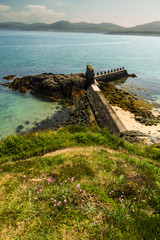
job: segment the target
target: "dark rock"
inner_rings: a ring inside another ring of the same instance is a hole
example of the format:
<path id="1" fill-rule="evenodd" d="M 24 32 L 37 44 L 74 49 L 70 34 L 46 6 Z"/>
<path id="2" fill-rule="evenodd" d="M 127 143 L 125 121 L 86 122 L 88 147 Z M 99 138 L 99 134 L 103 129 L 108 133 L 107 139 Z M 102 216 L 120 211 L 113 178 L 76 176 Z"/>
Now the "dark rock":
<path id="1" fill-rule="evenodd" d="M 16 129 L 16 133 L 20 133 L 20 131 L 25 127 L 23 125 L 19 125 Z"/>
<path id="2" fill-rule="evenodd" d="M 71 98 L 72 96 L 73 91 L 78 91 L 86 89 L 87 85 L 86 81 L 86 75 L 82 73 L 76 74 L 70 74 L 66 75 L 60 74 L 54 74 L 48 73 L 50 74 L 43 73 L 43 74 L 32 76 L 26 76 L 21 78 L 17 78 L 11 83 L 3 84 L 1 85 L 6 86 L 14 90 L 19 91 L 26 94 L 28 89 L 32 94 L 45 99 L 50 100 L 57 100 L 55 101 L 65 98 Z"/>
<path id="3" fill-rule="evenodd" d="M 128 74 L 128 77 L 132 77 L 133 78 L 137 77 L 137 75 L 133 73 L 134 74 Z"/>
<path id="4" fill-rule="evenodd" d="M 19 88 L 19 91 L 22 93 L 27 93 L 28 92 L 26 87 L 22 86 Z"/>
<path id="5" fill-rule="evenodd" d="M 8 80 L 13 80 L 13 77 L 14 79 L 16 75 L 9 75 L 2 78 Z"/>
<path id="6" fill-rule="evenodd" d="M 28 121 L 26 121 L 25 124 L 28 125 L 31 123 Z"/>

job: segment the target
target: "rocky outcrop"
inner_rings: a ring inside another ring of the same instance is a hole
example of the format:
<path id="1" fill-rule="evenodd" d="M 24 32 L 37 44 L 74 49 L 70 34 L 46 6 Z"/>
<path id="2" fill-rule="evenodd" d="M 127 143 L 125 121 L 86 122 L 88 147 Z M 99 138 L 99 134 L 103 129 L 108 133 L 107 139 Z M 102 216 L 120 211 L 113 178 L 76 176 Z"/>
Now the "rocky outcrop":
<path id="1" fill-rule="evenodd" d="M 86 75 L 82 73 L 76 74 L 71 74 L 65 75 L 61 74 L 43 73 L 43 74 L 32 76 L 27 76 L 20 78 L 18 78 L 14 79 L 12 83 L 5 83 L 1 85 L 6 86 L 14 90 L 18 91 L 22 93 L 27 93 L 27 90 L 28 91 L 34 95 L 49 100 L 57 100 L 55 101 L 65 98 L 69 98 L 72 96 L 72 92 L 75 91 L 79 91 L 87 88 L 86 79 Z"/>
<path id="2" fill-rule="evenodd" d="M 4 77 L 2 78 L 8 80 L 12 80 L 17 76 L 15 75 L 9 75 Z"/>

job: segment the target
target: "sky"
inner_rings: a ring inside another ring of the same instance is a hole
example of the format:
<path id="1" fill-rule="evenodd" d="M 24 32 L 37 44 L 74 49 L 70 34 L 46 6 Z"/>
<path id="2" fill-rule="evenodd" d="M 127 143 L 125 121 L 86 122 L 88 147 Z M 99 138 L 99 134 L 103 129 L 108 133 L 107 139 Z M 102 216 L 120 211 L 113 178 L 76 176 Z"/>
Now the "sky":
<path id="1" fill-rule="evenodd" d="M 129 27 L 154 21 L 160 21 L 160 0 L 0 0 L 0 22 L 16 22 L 33 23 L 37 22 L 52 23 L 61 20 L 67 20 L 71 22 L 85 22 L 100 23 L 105 22 L 112 23 L 126 27 Z"/>

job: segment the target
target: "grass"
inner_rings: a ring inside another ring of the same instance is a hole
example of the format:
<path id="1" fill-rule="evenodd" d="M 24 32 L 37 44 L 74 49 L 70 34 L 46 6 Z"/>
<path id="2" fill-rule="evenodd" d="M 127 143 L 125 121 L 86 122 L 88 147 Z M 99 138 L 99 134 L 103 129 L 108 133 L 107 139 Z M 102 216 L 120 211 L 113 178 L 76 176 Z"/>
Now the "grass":
<path id="1" fill-rule="evenodd" d="M 91 129 L 79 126 L 72 126 L 63 128 L 56 132 L 49 131 L 9 137 L 3 140 L 0 144 L 0 155 L 1 159 L 0 172 L 0 239 L 131 239 L 135 240 L 140 239 L 151 240 L 159 239 L 160 233 L 160 161 L 160 148 L 157 144 L 150 147 L 142 145 L 136 145 L 130 144 L 121 139 L 108 133 L 107 130 Z M 54 151 L 52 156 L 41 156 L 49 151 Z M 54 152 L 59 149 L 60 151 Z"/>

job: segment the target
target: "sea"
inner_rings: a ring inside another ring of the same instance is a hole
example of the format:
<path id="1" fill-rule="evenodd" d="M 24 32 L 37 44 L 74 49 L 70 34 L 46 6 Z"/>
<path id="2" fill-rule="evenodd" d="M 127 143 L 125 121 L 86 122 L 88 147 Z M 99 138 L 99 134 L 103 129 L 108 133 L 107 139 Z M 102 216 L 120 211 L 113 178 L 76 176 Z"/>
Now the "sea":
<path id="1" fill-rule="evenodd" d="M 2 77 L 13 74 L 19 77 L 44 73 L 64 74 L 86 72 L 86 65 L 90 65 L 95 69 L 95 73 L 110 70 L 116 68 L 124 67 L 130 73 L 134 73 L 138 76 L 135 78 L 129 78 L 120 86 L 134 91 L 144 99 L 156 104 L 160 104 L 160 37 L 146 36 L 111 35 L 88 33 L 79 33 L 27 31 L 6 31 L 0 30 L 0 83 L 8 82 Z M 28 132 L 41 121 L 47 118 L 49 119 L 63 110 L 64 106 L 57 102 L 47 102 L 35 97 L 30 94 L 22 94 L 11 90 L 6 87 L 0 86 L 0 139 L 16 133 L 18 126 L 23 126 L 23 131 Z"/>

